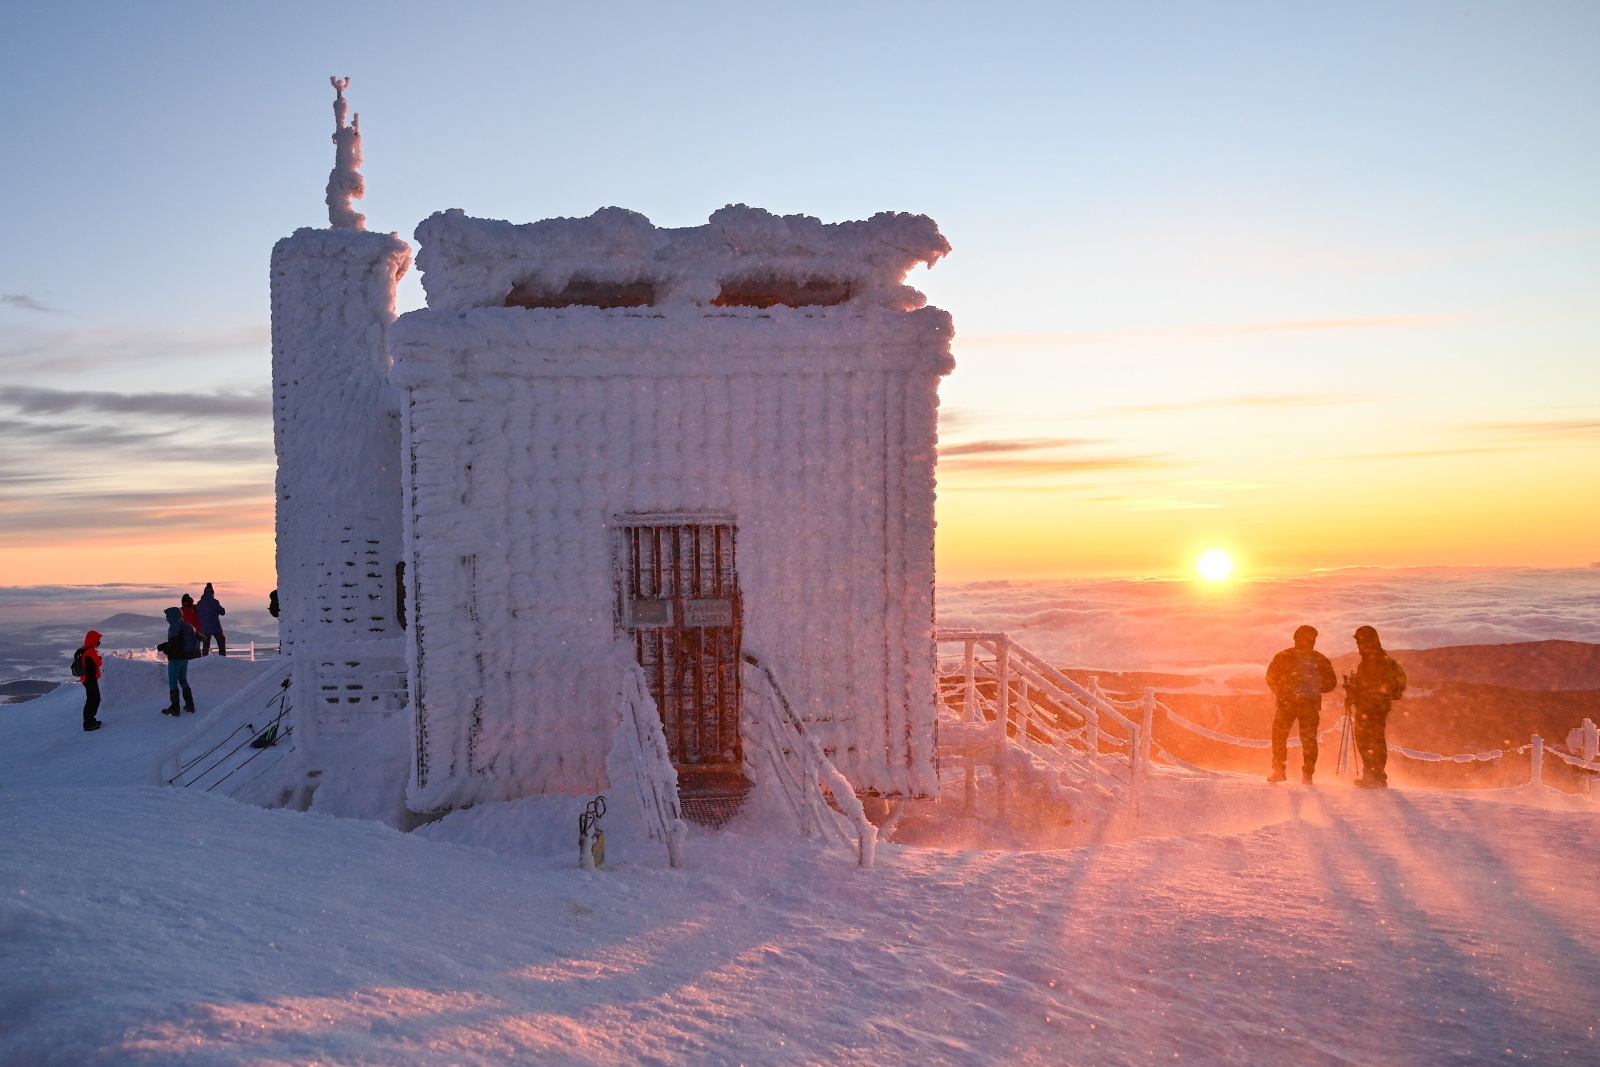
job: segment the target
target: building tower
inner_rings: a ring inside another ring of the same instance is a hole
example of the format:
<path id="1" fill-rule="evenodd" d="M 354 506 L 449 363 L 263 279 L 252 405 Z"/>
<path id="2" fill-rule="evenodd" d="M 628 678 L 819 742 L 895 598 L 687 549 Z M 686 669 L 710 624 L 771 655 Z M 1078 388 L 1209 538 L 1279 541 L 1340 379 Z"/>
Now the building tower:
<path id="1" fill-rule="evenodd" d="M 315 713 L 298 716 L 299 744 L 316 779 L 342 758 L 333 753 L 373 725 L 373 716 L 397 715 L 404 708 L 402 632 L 406 623 L 398 573 L 401 546 L 398 411 L 387 383 L 389 359 L 384 332 L 393 320 L 396 285 L 410 265 L 409 247 L 394 234 L 370 233 L 350 202 L 362 196 L 359 115 L 347 126 L 346 80 L 334 79 L 336 162 L 327 187 L 330 229 L 303 228 L 276 243 L 270 260 L 275 434 L 277 563 L 284 654 L 294 656 L 294 705 Z"/>

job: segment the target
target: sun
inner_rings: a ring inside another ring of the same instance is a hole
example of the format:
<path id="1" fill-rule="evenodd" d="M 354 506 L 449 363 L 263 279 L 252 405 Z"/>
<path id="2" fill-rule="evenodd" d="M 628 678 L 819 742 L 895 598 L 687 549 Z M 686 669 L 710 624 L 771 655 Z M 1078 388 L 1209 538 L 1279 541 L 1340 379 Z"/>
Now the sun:
<path id="1" fill-rule="evenodd" d="M 1213 581 L 1220 581 L 1226 579 L 1232 574 L 1234 567 L 1234 561 L 1228 553 L 1220 550 L 1209 550 L 1201 555 L 1197 562 L 1197 570 L 1203 578 Z"/>

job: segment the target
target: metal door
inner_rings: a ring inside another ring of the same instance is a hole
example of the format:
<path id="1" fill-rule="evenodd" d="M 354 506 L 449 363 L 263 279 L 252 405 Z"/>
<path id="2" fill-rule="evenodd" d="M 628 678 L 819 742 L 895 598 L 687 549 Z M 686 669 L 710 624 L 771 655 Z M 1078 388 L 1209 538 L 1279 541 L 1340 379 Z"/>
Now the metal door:
<path id="1" fill-rule="evenodd" d="M 680 790 L 687 794 L 741 792 L 739 721 L 740 690 L 739 679 L 740 607 L 735 564 L 735 528 L 731 522 L 658 522 L 620 527 L 620 612 L 622 625 L 630 634 L 662 718 L 669 750 L 680 777 Z"/>

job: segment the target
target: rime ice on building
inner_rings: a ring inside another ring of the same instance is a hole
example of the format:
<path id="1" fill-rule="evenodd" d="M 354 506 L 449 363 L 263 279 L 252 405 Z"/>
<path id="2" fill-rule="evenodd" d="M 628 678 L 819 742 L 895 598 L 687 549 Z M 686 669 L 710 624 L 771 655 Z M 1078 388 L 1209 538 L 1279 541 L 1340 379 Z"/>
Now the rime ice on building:
<path id="1" fill-rule="evenodd" d="M 436 213 L 416 229 L 428 308 L 393 319 L 393 292 L 408 255 L 398 238 L 364 232 L 345 195 L 361 186 L 341 173 L 360 141 L 339 110 L 340 163 L 329 186 L 330 231 L 302 230 L 278 244 L 273 259 L 280 588 L 299 692 L 320 706 L 310 762 L 351 761 L 350 739 L 406 701 L 411 732 L 406 806 L 422 813 L 544 793 L 590 794 L 607 788 L 619 669 L 643 668 L 684 798 L 735 802 L 756 774 L 741 743 L 741 654 L 755 653 L 781 675 L 792 704 L 856 791 L 892 797 L 937 794 L 932 583 L 936 387 L 950 368 L 950 318 L 903 284 L 906 272 L 949 251 L 931 219 L 893 213 L 836 225 L 739 206 L 716 211 L 705 226 L 665 230 L 621 208 L 524 225 Z M 386 678 L 401 635 L 409 660 L 408 694 Z"/>

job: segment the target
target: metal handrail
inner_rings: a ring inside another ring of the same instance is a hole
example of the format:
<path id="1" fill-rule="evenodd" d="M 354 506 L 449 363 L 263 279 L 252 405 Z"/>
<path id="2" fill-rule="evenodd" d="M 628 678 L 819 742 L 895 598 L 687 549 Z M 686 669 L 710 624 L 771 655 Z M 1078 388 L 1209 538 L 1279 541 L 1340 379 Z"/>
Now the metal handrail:
<path id="1" fill-rule="evenodd" d="M 811 836 L 811 828 L 831 829 L 847 842 L 854 835 L 858 866 L 871 869 L 875 862 L 876 828 L 868 819 L 853 786 L 828 756 L 795 711 L 771 666 L 749 651 L 742 653 L 743 662 L 756 670 L 768 689 L 767 704 L 780 712 L 777 717 L 763 717 L 772 745 L 766 746 L 783 794 L 797 820 L 803 836 Z M 833 812 L 820 795 L 824 783 L 853 831 L 853 835 L 834 824 Z M 785 744 L 785 732 L 793 734 Z M 800 764 L 796 767 L 786 756 Z"/>

